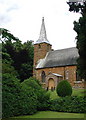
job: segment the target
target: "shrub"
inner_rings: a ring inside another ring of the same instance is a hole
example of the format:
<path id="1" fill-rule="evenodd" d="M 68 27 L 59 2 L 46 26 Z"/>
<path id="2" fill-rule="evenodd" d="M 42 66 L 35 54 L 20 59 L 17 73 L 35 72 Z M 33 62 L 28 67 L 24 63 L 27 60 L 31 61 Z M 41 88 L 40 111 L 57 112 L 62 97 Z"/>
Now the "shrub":
<path id="1" fill-rule="evenodd" d="M 23 89 L 27 89 L 27 91 L 30 86 L 31 88 L 34 92 L 37 97 L 38 104 L 37 105 L 37 110 L 47 110 L 49 107 L 50 98 L 50 94 L 46 92 L 48 91 L 44 90 L 38 81 L 38 80 L 35 79 L 31 77 L 31 78 L 24 80 L 21 84 L 21 85 Z"/>
<path id="2" fill-rule="evenodd" d="M 51 105 L 50 110 L 55 111 L 62 112 L 66 112 L 79 113 L 86 113 L 86 104 L 85 100 L 86 102 L 86 97 L 78 96 L 65 96 L 67 97 L 62 97 L 51 101 Z"/>
<path id="3" fill-rule="evenodd" d="M 67 80 L 62 80 L 62 81 L 58 83 L 56 90 L 56 91 L 58 95 L 58 96 L 63 97 L 67 96 L 71 96 L 72 92 L 72 88 L 70 84 Z"/>
<path id="4" fill-rule="evenodd" d="M 50 93 L 46 92 L 44 89 L 40 89 L 37 94 L 38 100 L 38 108 L 37 106 L 38 110 L 48 110 L 50 106 Z"/>
<path id="5" fill-rule="evenodd" d="M 32 114 L 36 112 L 37 110 L 37 97 L 33 90 L 31 90 L 33 89 L 29 87 L 28 90 L 24 88 L 25 89 L 21 88 L 20 83 L 20 81 L 15 77 L 7 73 L 5 74 L 3 74 L 3 78 L 2 83 L 3 84 L 2 89 L 2 114 L 3 118 L 7 118 L 8 117 L 21 115 Z"/>
<path id="6" fill-rule="evenodd" d="M 20 102 L 20 108 L 19 108 L 21 112 L 21 115 L 30 115 L 35 113 L 36 111 L 37 113 L 37 105 L 38 101 L 37 103 L 37 97 L 35 93 L 34 92 L 31 87 L 28 87 L 28 89 L 23 89 L 22 87 L 21 96 L 19 100 Z"/>
<path id="7" fill-rule="evenodd" d="M 19 80 L 15 77 L 7 73 L 5 74 L 3 74 L 2 87 L 2 115 L 3 117 L 7 117 L 17 115 L 19 114 L 18 110 L 18 106 L 19 102 L 18 99 L 20 91 L 21 91 L 20 86 Z"/>
<path id="8" fill-rule="evenodd" d="M 21 86 L 28 89 L 28 87 L 32 87 L 30 88 L 35 89 L 36 92 L 37 90 L 41 89 L 41 87 L 38 83 L 34 78 L 30 77 L 29 79 L 24 80 L 21 84 Z"/>

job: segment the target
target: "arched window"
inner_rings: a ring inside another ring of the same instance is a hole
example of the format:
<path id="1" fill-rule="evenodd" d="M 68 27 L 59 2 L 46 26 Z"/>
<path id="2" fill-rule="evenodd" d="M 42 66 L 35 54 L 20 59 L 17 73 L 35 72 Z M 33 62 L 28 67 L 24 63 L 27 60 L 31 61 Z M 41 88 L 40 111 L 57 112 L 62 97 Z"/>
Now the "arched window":
<path id="1" fill-rule="evenodd" d="M 42 78 L 42 82 L 45 82 L 46 78 L 46 75 L 44 71 L 42 71 L 41 78 Z"/>
<path id="2" fill-rule="evenodd" d="M 39 43 L 39 48 L 40 50 L 41 46 Z"/>

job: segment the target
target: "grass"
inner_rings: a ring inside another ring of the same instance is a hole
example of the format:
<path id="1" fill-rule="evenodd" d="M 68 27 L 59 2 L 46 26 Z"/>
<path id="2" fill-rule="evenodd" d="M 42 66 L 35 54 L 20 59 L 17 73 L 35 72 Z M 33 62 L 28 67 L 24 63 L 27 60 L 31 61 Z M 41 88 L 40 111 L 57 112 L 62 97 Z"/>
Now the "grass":
<path id="1" fill-rule="evenodd" d="M 37 112 L 37 113 L 33 115 L 25 116 L 13 117 L 15 118 L 84 118 L 84 114 L 74 113 L 66 113 L 60 112 L 46 111 L 39 111 L 41 112 Z M 18 120 L 19 120 L 20 119 L 18 119 Z"/>
<path id="2" fill-rule="evenodd" d="M 86 90 L 82 89 L 73 89 L 72 97 L 73 96 L 84 96 L 84 91 L 86 91 Z M 55 99 L 59 97 L 56 92 L 56 91 L 51 92 L 53 91 L 51 91 L 47 91 L 50 93 L 50 97 L 51 99 Z"/>

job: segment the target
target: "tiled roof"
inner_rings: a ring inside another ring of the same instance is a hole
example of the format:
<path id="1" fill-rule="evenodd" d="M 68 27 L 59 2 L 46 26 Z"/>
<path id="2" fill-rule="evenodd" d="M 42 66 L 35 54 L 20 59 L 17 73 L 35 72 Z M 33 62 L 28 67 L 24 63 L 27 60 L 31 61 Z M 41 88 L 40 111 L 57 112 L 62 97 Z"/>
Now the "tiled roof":
<path id="1" fill-rule="evenodd" d="M 77 63 L 77 61 L 76 61 L 78 57 L 79 57 L 77 48 L 73 47 L 71 48 L 69 48 L 58 50 L 48 52 L 45 58 L 44 59 L 40 59 L 36 67 L 37 68 L 42 68 L 57 67 L 63 66 L 76 65 Z"/>

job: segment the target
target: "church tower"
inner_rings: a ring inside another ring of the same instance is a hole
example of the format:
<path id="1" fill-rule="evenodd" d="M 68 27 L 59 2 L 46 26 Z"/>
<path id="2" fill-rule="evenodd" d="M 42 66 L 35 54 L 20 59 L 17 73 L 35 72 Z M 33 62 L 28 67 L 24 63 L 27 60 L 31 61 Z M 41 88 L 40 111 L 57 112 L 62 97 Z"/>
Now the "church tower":
<path id="1" fill-rule="evenodd" d="M 36 67 L 37 63 L 40 59 L 42 59 L 46 56 L 47 52 L 49 52 L 50 51 L 52 46 L 49 42 L 47 38 L 45 26 L 44 20 L 44 16 L 42 19 L 42 23 L 40 33 L 39 38 L 34 45 L 34 69 Z"/>

